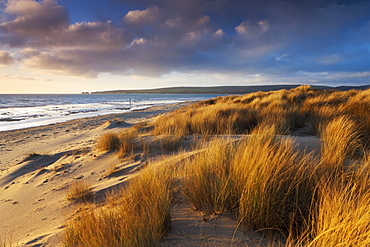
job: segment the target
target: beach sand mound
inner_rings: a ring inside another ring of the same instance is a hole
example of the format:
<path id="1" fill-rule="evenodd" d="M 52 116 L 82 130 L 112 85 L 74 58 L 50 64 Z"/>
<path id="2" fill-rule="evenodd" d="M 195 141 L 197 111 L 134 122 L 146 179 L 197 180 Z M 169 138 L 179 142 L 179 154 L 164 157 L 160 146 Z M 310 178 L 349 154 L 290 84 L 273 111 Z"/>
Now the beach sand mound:
<path id="1" fill-rule="evenodd" d="M 125 120 L 114 119 L 106 122 L 99 127 L 102 129 L 109 129 L 122 128 L 126 128 L 132 126 L 132 124 L 130 124 L 124 121 Z"/>

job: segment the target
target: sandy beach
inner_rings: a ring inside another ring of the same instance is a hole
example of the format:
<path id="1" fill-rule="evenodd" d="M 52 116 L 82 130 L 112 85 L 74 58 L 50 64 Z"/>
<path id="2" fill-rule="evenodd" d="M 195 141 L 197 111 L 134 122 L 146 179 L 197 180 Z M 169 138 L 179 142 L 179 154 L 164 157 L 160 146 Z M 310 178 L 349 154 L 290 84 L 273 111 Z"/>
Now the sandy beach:
<path id="1" fill-rule="evenodd" d="M 113 119 L 120 119 L 130 124 L 134 124 L 148 120 L 153 117 L 176 109 L 192 103 L 193 102 L 186 102 L 167 105 L 155 106 L 144 110 L 128 112 L 120 114 L 115 114 L 79 119 L 61 123 L 38 127 L 9 131 L 0 132 L 0 170 L 3 170 L 21 161 L 25 154 L 29 154 L 34 152 L 39 153 L 43 153 L 54 152 L 59 150 L 63 150 L 63 142 L 68 143 L 72 140 L 76 141 L 85 138 L 95 140 L 94 138 L 102 134 L 100 131 L 92 131 L 106 122 Z"/>
<path id="2" fill-rule="evenodd" d="M 104 173 L 114 165 L 125 166 L 127 162 L 122 162 L 113 154 L 102 154 L 93 148 L 97 139 L 106 132 L 117 131 L 137 123 L 145 121 L 156 116 L 192 103 L 187 102 L 176 104 L 157 106 L 142 110 L 119 114 L 101 116 L 75 120 L 46 126 L 10 131 L 0 132 L 0 213 L 0 237 L 6 241 L 12 239 L 13 243 L 22 246 L 57 246 L 60 241 L 58 234 L 61 230 L 65 219 L 75 210 L 74 206 L 66 200 L 66 189 L 70 183 L 82 179 L 89 181 L 93 186 L 93 192 L 105 191 L 121 183 L 127 176 L 121 176 L 114 178 L 104 179 Z M 135 166 L 139 162 L 133 162 L 130 166 Z"/>

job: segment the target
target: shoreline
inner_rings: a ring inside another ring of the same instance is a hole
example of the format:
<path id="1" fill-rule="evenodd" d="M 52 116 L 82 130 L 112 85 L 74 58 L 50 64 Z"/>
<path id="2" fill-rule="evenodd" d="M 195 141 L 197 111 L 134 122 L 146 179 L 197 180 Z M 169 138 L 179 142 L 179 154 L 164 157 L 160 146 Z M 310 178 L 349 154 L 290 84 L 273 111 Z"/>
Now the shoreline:
<path id="1" fill-rule="evenodd" d="M 126 112 L 122 113 L 97 116 L 71 120 L 65 122 L 14 130 L 2 131 L 0 133 L 0 171 L 8 168 L 20 162 L 25 155 L 32 153 L 49 152 L 53 152 L 57 151 L 48 146 L 48 144 L 53 143 L 57 140 L 65 140 L 64 143 L 67 143 L 69 139 L 77 139 L 77 137 L 88 136 L 94 138 L 92 131 L 106 122 L 117 118 L 130 124 L 134 124 L 148 120 L 158 115 L 172 111 L 187 105 L 195 103 L 197 101 L 185 101 L 185 102 L 163 105 L 154 106 L 141 110 Z"/>
<path id="2" fill-rule="evenodd" d="M 104 103 L 84 104 L 78 104 L 77 109 L 74 105 L 76 104 L 68 105 L 55 105 L 27 107 L 18 107 L 18 108 L 22 109 L 18 112 L 15 110 L 15 114 L 11 114 L 12 110 L 4 111 L 4 108 L 0 108 L 0 115 L 2 116 L 0 119 L 0 132 L 24 129 L 28 128 L 44 126 L 60 123 L 68 122 L 68 121 L 94 117 L 98 117 L 108 115 L 121 114 L 136 111 L 141 111 L 152 107 L 187 102 L 179 100 L 178 101 L 160 102 L 150 104 L 148 103 L 144 103 L 145 101 L 141 104 L 131 106 L 124 104 L 123 105 L 119 104 L 117 105 L 112 103 L 108 104 Z M 11 107 L 10 109 L 17 109 L 17 107 Z M 196 100 L 187 100 L 191 102 Z"/>
<path id="3" fill-rule="evenodd" d="M 10 133 L 17 132 L 29 131 L 34 132 L 32 131 L 42 130 L 43 128 L 58 127 L 62 125 L 69 124 L 74 124 L 74 122 L 79 122 L 83 124 L 94 126 L 109 120 L 110 118 L 128 117 L 128 121 L 132 121 L 132 123 L 137 123 L 143 118 L 150 118 L 162 111 L 169 112 L 178 108 L 192 104 L 198 102 L 195 100 L 193 101 L 186 101 L 177 103 L 160 105 L 152 106 L 144 109 L 134 110 L 127 112 L 119 113 L 107 114 L 96 116 L 84 117 L 77 119 L 68 120 L 64 122 L 55 123 L 44 125 L 37 126 L 33 127 L 27 127 L 19 129 L 9 130 L 0 131 L 0 138 Z"/>

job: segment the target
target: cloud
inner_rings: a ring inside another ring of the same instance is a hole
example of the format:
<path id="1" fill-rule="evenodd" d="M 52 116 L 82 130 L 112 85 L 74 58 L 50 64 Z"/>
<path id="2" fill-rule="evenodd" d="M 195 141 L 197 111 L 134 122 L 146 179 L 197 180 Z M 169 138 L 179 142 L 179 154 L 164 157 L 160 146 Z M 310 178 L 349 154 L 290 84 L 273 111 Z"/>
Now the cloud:
<path id="1" fill-rule="evenodd" d="M 288 53 L 284 53 L 284 54 L 277 57 L 276 60 L 277 61 L 285 61 L 289 59 L 289 54 Z"/>
<path id="2" fill-rule="evenodd" d="M 235 28 L 236 31 L 241 34 L 251 35 L 255 35 L 264 33 L 268 31 L 269 29 L 269 22 L 266 20 L 261 20 L 255 23 L 250 23 L 249 21 L 245 21 L 240 24 L 236 27 Z"/>
<path id="3" fill-rule="evenodd" d="M 57 29 L 62 28 L 67 26 L 68 22 L 67 12 L 65 10 L 62 6 L 57 5 L 57 2 L 53 0 L 45 0 L 41 2 L 37 2 L 32 0 L 9 0 L 5 9 L 4 12 L 8 14 L 16 16 L 14 20 L 0 24 L 1 29 L 14 34 L 24 37 L 37 37 L 41 35 L 47 35 L 51 32 Z"/>
<path id="4" fill-rule="evenodd" d="M 124 30 L 114 27 L 109 21 L 105 23 L 99 22 L 84 22 L 72 24 L 65 28 L 57 31 L 55 33 L 53 36 L 48 36 L 42 37 L 36 41 L 35 40 L 35 45 L 42 46 L 54 47 L 63 48 L 74 48 L 78 47 L 82 49 L 92 48 L 97 49 L 116 49 L 121 47 L 127 44 L 130 39 L 126 37 Z"/>
<path id="5" fill-rule="evenodd" d="M 218 29 L 215 33 L 214 31 L 214 35 L 217 37 L 223 37 L 225 33 L 222 29 Z"/>
<path id="6" fill-rule="evenodd" d="M 113 26 L 110 21 L 106 22 L 84 22 L 69 24 L 68 15 L 65 9 L 53 0 L 45 0 L 41 2 L 37 2 L 32 0 L 10 0 L 4 12 L 16 17 L 16 19 L 0 24 L 0 28 L 3 32 L 3 42 L 8 44 L 13 47 L 26 46 L 30 47 L 51 48 L 64 48 L 68 49 L 78 47 L 84 48 L 105 49 L 110 49 L 123 46 L 130 39 L 125 36 L 124 30 Z"/>
<path id="7" fill-rule="evenodd" d="M 130 11 L 124 16 L 124 20 L 131 23 L 140 24 L 149 24 L 157 21 L 157 19 L 159 15 L 159 8 L 154 6 L 155 7 L 151 7 L 144 10 L 134 10 Z"/>
<path id="8" fill-rule="evenodd" d="M 114 0 L 117 8 L 113 10 L 117 18 L 110 20 L 110 15 L 100 19 L 87 20 L 71 23 L 67 9 L 53 0 L 8 0 L 3 11 L 4 18 L 0 16 L 0 42 L 2 46 L 18 49 L 17 60 L 30 68 L 83 77 L 96 77 L 101 73 L 107 73 L 127 75 L 160 76 L 171 72 L 190 73 L 197 71 L 201 73 L 211 73 L 258 74 L 262 77 L 246 78 L 250 81 L 289 75 L 293 78 L 308 78 L 312 80 L 329 79 L 319 74 L 325 72 L 367 73 L 370 62 L 369 36 L 370 24 L 368 17 L 369 1 L 344 1 L 330 0 L 314 1 L 262 0 L 256 1 L 232 0 Z M 298 74 L 300 70 L 310 74 Z M 5 55 L 1 55 L 0 62 L 4 60 Z"/>
<path id="9" fill-rule="evenodd" d="M 9 65 L 13 63 L 13 59 L 10 53 L 11 52 L 3 51 L 0 50 L 0 66 L 3 65 Z"/>
<path id="10" fill-rule="evenodd" d="M 172 18 L 165 21 L 165 24 L 171 27 L 176 27 L 180 25 L 182 20 L 182 18 L 180 17 L 175 17 L 177 18 Z"/>
<path id="11" fill-rule="evenodd" d="M 104 61 L 98 60 L 98 56 L 99 55 L 95 54 L 96 57 L 89 52 L 84 54 L 84 51 L 74 50 L 68 50 L 48 52 L 31 49 L 26 49 L 21 52 L 23 56 L 23 62 L 25 66 L 35 69 L 40 69 L 49 71 L 55 74 L 67 74 L 81 77 L 92 78 L 97 77 L 98 74 L 105 71 L 104 67 L 99 64 Z M 92 62 L 88 63 L 84 62 L 89 59 L 94 60 L 98 62 L 99 66 Z M 107 67 L 110 65 L 106 65 Z"/>
<path id="12" fill-rule="evenodd" d="M 35 78 L 22 76 L 18 74 L 0 74 L 0 80 L 7 80 L 5 81 L 12 80 L 20 80 L 33 81 L 37 80 Z M 39 77 L 38 80 L 40 80 Z"/>

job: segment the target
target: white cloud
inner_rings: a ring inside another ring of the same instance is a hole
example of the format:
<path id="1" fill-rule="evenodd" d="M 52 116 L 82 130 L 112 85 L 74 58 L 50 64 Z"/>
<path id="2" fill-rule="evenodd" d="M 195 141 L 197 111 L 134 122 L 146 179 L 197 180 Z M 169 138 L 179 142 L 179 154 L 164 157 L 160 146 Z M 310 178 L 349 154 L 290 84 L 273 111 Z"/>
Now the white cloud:
<path id="1" fill-rule="evenodd" d="M 249 29 L 250 25 L 248 22 L 243 22 L 241 23 L 237 26 L 235 28 L 236 31 L 242 34 L 244 33 L 248 33 L 250 28 Z"/>
<path id="2" fill-rule="evenodd" d="M 224 31 L 222 29 L 218 29 L 215 33 L 214 31 L 214 35 L 217 37 L 223 37 L 224 35 Z"/>
<path id="3" fill-rule="evenodd" d="M 143 38 L 138 38 L 134 40 L 133 40 L 129 46 L 130 47 L 137 45 L 144 45 L 147 41 Z"/>
<path id="4" fill-rule="evenodd" d="M 289 53 L 286 53 L 282 55 L 277 58 L 276 57 L 276 61 L 285 61 L 289 59 L 287 59 L 289 55 Z"/>
<path id="5" fill-rule="evenodd" d="M 124 16 L 124 20 L 125 20 L 128 22 L 136 24 L 145 24 L 149 23 L 154 22 L 156 21 L 159 15 L 159 8 L 154 6 L 155 7 L 151 7 L 144 10 L 134 10 L 130 11 Z"/>

